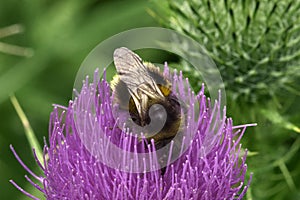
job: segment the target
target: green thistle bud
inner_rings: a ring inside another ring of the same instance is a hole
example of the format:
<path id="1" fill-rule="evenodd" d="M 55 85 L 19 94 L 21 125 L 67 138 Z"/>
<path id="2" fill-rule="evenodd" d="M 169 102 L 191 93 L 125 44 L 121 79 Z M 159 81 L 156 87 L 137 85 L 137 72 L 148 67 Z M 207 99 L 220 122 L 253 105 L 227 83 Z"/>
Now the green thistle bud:
<path id="1" fill-rule="evenodd" d="M 200 1 L 192 0 L 185 1 L 179 0 L 163 2 L 156 0 L 158 12 L 154 15 L 167 27 L 188 35 L 204 45 L 207 50 L 209 55 L 213 58 L 220 70 L 225 84 L 226 90 L 234 101 L 257 103 L 272 98 L 278 98 L 279 92 L 283 89 L 296 93 L 300 93 L 296 89 L 296 81 L 300 75 L 300 28 L 299 24 L 300 20 L 300 1 L 266 1 L 256 0 L 252 1 L 248 0 L 240 1 L 224 0 L 220 1 L 216 0 L 204 0 Z M 194 74 L 189 66 L 182 67 L 188 74 L 190 78 L 199 79 L 199 75 Z"/>

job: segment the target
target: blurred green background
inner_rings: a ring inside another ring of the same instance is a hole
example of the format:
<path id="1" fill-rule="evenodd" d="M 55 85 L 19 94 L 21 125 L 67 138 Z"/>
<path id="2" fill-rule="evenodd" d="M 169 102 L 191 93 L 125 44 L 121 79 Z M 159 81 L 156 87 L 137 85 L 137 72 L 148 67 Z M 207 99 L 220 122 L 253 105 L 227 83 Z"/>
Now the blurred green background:
<path id="1" fill-rule="evenodd" d="M 149 13 L 149 9 L 153 11 L 157 9 L 150 1 L 142 0 L 95 0 L 83 1 L 77 0 L 51 1 L 25 0 L 21 1 L 13 0 L 5 0 L 0 3 L 0 136 L 0 187 L 1 199 L 28 199 L 10 184 L 8 180 L 13 179 L 26 190 L 40 197 L 40 193 L 33 189 L 26 181 L 23 175 L 28 174 L 18 163 L 9 149 L 11 143 L 25 163 L 34 171 L 39 173 L 32 156 L 31 150 L 26 139 L 22 125 L 9 99 L 9 95 L 15 94 L 24 110 L 41 145 L 44 137 L 48 137 L 48 122 L 53 103 L 67 106 L 72 96 L 73 85 L 77 71 L 82 61 L 97 44 L 109 37 L 120 32 L 133 28 L 149 26 L 161 26 Z M 243 146 L 258 154 L 249 157 L 249 171 L 254 171 L 254 181 L 251 188 L 252 199 L 279 199 L 286 198 L 295 199 L 299 197 L 299 184 L 300 176 L 299 151 L 300 143 L 299 134 L 279 126 L 274 126 L 274 120 L 266 121 L 264 117 L 254 119 L 261 123 L 258 128 L 249 128 L 246 133 Z M 246 104 L 237 108 L 233 106 L 229 112 L 235 121 L 250 123 L 255 122 L 252 117 L 258 109 Z M 299 103 L 299 96 L 285 94 L 286 100 L 289 104 L 285 112 L 293 114 L 289 119 L 296 125 L 300 126 Z M 168 54 L 160 55 L 149 50 L 148 54 L 155 56 L 150 58 L 156 62 L 173 61 L 177 59 Z M 281 168 L 277 162 L 281 158 L 287 158 Z M 278 119 L 272 112 L 269 117 Z M 4 37 L 7 33 L 14 33 L 10 36 Z M 263 176 L 263 181 L 258 178 Z M 277 120 L 279 124 L 283 121 Z M 287 172 L 284 176 L 283 171 Z"/>

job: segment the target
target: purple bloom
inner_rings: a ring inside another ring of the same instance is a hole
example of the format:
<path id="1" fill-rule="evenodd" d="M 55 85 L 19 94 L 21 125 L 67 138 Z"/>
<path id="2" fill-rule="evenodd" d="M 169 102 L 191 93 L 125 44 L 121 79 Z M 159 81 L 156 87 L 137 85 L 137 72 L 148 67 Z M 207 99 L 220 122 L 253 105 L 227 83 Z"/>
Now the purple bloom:
<path id="1" fill-rule="evenodd" d="M 153 142 L 147 145 L 128 133 L 128 129 L 118 127 L 114 117 L 110 87 L 105 79 L 97 82 L 98 73 L 96 71 L 93 83 L 84 82 L 81 92 L 77 94 L 77 98 L 66 107 L 55 106 L 50 118 L 49 135 L 49 144 L 44 146 L 44 159 L 42 164 L 36 159 L 43 172 L 41 177 L 37 176 L 26 167 L 17 155 L 15 150 L 11 147 L 18 160 L 30 174 L 42 183 L 43 187 L 38 186 L 26 176 L 27 180 L 35 187 L 43 193 L 47 199 L 156 199 L 207 199 L 211 200 L 228 199 L 242 199 L 248 189 L 251 179 L 244 183 L 247 166 L 245 162 L 247 151 L 241 156 L 242 152 L 240 141 L 248 125 L 234 127 L 231 119 L 221 114 L 219 101 L 212 107 L 210 100 L 204 94 L 204 85 L 198 95 L 194 95 L 190 88 L 184 89 L 184 80 L 181 73 L 172 75 L 173 86 L 179 88 L 178 95 L 188 104 L 187 111 L 187 125 L 184 130 L 182 139 L 186 142 L 191 135 L 191 141 L 186 149 L 172 141 L 166 158 L 167 162 L 164 174 L 159 168 L 161 161 L 159 154 L 151 154 L 150 159 L 143 162 L 134 159 L 141 153 L 152 153 L 155 147 Z M 110 141 L 114 146 L 132 153 L 133 158 L 124 157 L 120 163 L 118 156 L 106 142 Z M 182 150 L 179 158 L 172 160 L 171 152 L 176 148 Z M 23 190 L 12 181 L 14 185 L 29 197 L 37 199 Z M 171 77 L 166 66 L 164 73 Z M 143 172 L 137 172 L 137 169 L 144 169 Z M 197 116 L 192 113 L 197 109 Z M 128 166 L 125 171 L 123 166 Z"/>

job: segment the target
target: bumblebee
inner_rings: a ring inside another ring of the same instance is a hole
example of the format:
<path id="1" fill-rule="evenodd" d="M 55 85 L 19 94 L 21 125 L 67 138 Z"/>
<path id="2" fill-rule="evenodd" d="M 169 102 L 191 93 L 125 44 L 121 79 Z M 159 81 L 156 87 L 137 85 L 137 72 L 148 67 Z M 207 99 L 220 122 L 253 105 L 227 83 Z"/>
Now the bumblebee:
<path id="1" fill-rule="evenodd" d="M 114 77 L 110 84 L 113 91 L 113 102 L 118 104 L 120 109 L 129 112 L 131 118 L 134 124 L 141 127 L 146 139 L 149 143 L 153 138 L 156 149 L 162 148 L 174 138 L 179 131 L 182 119 L 181 106 L 178 99 L 172 91 L 172 86 L 171 81 L 160 72 L 160 69 L 151 63 L 143 62 L 141 58 L 132 51 L 124 47 L 122 47 L 115 50 L 113 57 L 117 73 Z"/>

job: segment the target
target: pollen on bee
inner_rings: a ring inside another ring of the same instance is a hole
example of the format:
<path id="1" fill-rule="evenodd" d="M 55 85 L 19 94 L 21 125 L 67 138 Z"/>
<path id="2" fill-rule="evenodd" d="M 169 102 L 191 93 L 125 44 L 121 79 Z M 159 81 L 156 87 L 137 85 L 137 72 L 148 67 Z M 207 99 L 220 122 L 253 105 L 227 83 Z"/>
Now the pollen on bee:
<path id="1" fill-rule="evenodd" d="M 164 86 L 164 85 L 160 85 L 158 86 L 161 91 L 162 92 L 164 96 L 169 96 L 171 92 L 170 88 Z"/>

